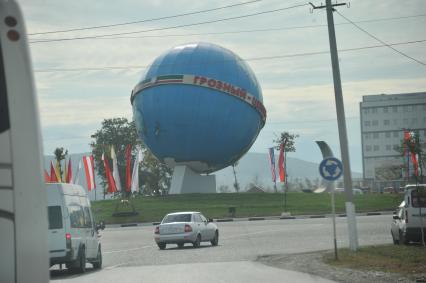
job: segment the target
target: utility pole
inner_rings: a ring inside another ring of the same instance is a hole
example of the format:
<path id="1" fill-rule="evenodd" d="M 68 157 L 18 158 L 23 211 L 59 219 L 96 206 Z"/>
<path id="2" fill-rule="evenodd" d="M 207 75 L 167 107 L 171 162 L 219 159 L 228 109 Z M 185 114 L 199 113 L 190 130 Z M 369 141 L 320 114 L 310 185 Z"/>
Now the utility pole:
<path id="1" fill-rule="evenodd" d="M 347 134 L 344 108 L 341 83 L 337 48 L 334 25 L 333 13 L 334 7 L 339 6 L 346 5 L 346 3 L 338 3 L 332 4 L 330 0 L 326 0 L 326 5 L 316 6 L 311 3 L 309 4 L 315 9 L 321 9 L 326 8 L 327 16 L 329 39 L 331 59 L 332 65 L 336 107 L 339 137 L 342 161 L 343 165 L 344 183 L 346 199 L 346 209 L 349 237 L 349 246 L 352 251 L 356 251 L 358 248 L 358 239 L 355 212 L 355 208 L 353 201 L 352 181 L 349 157 Z"/>

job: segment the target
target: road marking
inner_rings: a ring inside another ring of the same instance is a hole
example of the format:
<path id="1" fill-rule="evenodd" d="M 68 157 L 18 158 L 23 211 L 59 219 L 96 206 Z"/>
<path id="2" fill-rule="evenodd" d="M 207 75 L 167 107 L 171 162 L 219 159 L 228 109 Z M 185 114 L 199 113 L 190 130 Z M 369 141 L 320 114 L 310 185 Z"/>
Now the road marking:
<path id="1" fill-rule="evenodd" d="M 287 226 L 286 228 L 273 230 L 257 231 L 259 232 L 244 233 L 231 236 L 226 237 L 222 237 L 222 239 L 230 239 L 239 237 L 243 236 L 247 236 L 261 234 L 270 233 L 279 232 L 288 231 L 288 230 Z M 323 226 L 327 224 L 325 224 L 314 224 L 310 226 Z"/>
<path id="2" fill-rule="evenodd" d="M 107 254 L 116 253 L 132 251 L 137 250 L 148 248 L 155 247 L 154 245 L 149 245 L 151 246 L 144 246 L 135 248 L 119 250 L 105 251 L 103 251 L 103 254 Z"/>

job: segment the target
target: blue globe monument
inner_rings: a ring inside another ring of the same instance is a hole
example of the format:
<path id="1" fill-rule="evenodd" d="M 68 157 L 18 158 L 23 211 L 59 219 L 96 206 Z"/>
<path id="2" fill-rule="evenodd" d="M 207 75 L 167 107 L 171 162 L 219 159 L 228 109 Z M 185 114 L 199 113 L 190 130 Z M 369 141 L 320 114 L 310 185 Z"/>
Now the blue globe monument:
<path id="1" fill-rule="evenodd" d="M 215 176 L 209 174 L 235 163 L 247 152 L 255 141 L 266 120 L 266 110 L 264 106 L 261 88 L 251 68 L 239 57 L 231 51 L 214 44 L 201 42 L 174 47 L 155 59 L 132 91 L 131 98 L 134 118 L 139 136 L 154 155 L 161 161 L 174 168 L 171 187 L 169 193 L 173 194 L 186 193 L 209 193 L 216 192 Z"/>

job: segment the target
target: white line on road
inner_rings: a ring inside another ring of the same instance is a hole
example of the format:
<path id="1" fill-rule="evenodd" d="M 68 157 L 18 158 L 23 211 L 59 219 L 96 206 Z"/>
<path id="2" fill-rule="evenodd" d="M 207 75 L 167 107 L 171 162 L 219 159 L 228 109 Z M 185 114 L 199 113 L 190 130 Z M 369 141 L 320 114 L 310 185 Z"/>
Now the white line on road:
<path id="1" fill-rule="evenodd" d="M 103 254 L 117 253 L 124 252 L 132 251 L 137 250 L 144 249 L 148 248 L 155 247 L 154 245 L 149 245 L 151 246 L 145 246 L 134 248 L 128 249 L 116 250 L 108 251 L 104 251 Z"/>

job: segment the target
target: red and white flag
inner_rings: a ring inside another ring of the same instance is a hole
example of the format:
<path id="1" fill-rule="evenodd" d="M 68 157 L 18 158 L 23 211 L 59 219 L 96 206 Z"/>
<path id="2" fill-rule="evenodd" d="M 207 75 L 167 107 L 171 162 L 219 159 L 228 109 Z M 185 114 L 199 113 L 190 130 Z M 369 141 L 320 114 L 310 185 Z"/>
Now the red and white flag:
<path id="1" fill-rule="evenodd" d="M 129 192 L 130 192 L 131 188 L 131 151 L 132 147 L 130 144 L 126 146 L 125 156 L 126 154 L 126 191 Z"/>
<path id="2" fill-rule="evenodd" d="M 108 183 L 108 188 L 107 192 L 109 193 L 113 193 L 117 191 L 114 179 L 111 173 L 110 167 L 108 161 L 105 156 L 105 154 L 102 154 L 102 159 L 104 163 L 104 165 L 106 176 Z"/>
<path id="3" fill-rule="evenodd" d="M 67 182 L 65 183 L 72 183 L 73 181 L 72 170 L 72 166 L 71 157 L 68 162 L 67 172 L 65 181 Z"/>
<path id="4" fill-rule="evenodd" d="M 279 170 L 280 182 L 284 182 L 285 180 L 285 173 L 284 162 L 285 162 L 284 158 L 284 153 L 285 147 L 287 140 L 285 140 L 280 146 L 280 151 L 278 163 Z"/>
<path id="5" fill-rule="evenodd" d="M 88 191 L 92 191 L 91 190 L 96 188 L 96 186 L 94 176 L 94 163 L 93 156 L 91 155 L 89 156 L 83 156 L 83 162 L 85 170 L 86 175 L 86 179 Z"/>
<path id="6" fill-rule="evenodd" d="M 53 161 L 51 161 L 50 166 L 50 182 L 56 182 L 54 183 L 58 182 L 58 181 L 54 165 L 53 166 Z"/>
<path id="7" fill-rule="evenodd" d="M 111 156 L 113 163 L 113 171 L 112 175 L 114 179 L 117 191 L 121 191 L 121 184 L 119 172 L 118 170 L 117 159 L 114 148 L 112 145 L 111 150 Z"/>
<path id="8" fill-rule="evenodd" d="M 138 192 L 139 190 L 139 164 L 143 159 L 142 152 L 140 148 L 138 148 L 138 150 L 134 163 L 132 176 L 131 189 L 132 192 Z"/>
<path id="9" fill-rule="evenodd" d="M 272 180 L 275 184 L 276 182 L 275 161 L 274 152 L 274 148 L 272 147 L 270 148 L 269 149 L 269 158 L 271 170 L 272 176 Z"/>

